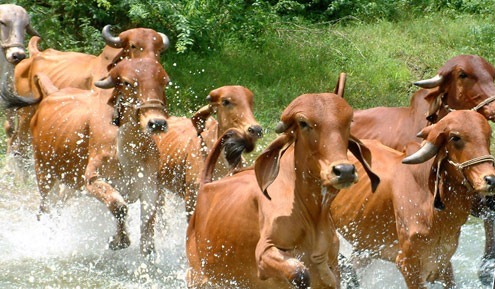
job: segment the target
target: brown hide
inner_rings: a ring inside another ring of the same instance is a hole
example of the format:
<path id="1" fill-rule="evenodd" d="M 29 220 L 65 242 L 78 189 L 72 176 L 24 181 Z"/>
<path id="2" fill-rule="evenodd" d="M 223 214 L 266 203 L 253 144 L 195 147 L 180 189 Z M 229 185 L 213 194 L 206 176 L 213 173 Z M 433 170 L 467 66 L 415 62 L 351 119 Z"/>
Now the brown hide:
<path id="1" fill-rule="evenodd" d="M 165 98 L 164 90 L 168 77 L 159 63 L 152 59 L 122 60 L 109 72 L 114 88 L 110 102 L 115 98 L 120 98 L 120 129 L 110 124 L 114 110 L 107 100 L 96 91 L 73 88 L 65 88 L 57 90 L 46 75 L 40 74 L 37 87 L 44 96 L 31 121 L 36 176 L 41 197 L 40 213 L 48 212 L 47 195 L 59 182 L 75 189 L 84 189 L 107 206 L 117 220 L 117 232 L 110 244 L 110 248 L 119 249 L 127 247 L 130 241 L 125 226 L 127 207 L 127 202 L 133 202 L 139 199 L 142 205 L 141 214 L 141 252 L 147 255 L 153 252 L 153 242 L 155 205 L 158 194 L 156 178 L 158 151 L 149 133 L 162 131 L 149 123 L 165 123 L 166 114 L 164 110 Z M 159 102 L 163 105 L 153 105 Z"/>
<path id="2" fill-rule="evenodd" d="M 409 288 L 426 288 L 426 282 L 436 280 L 444 282 L 447 288 L 454 288 L 454 282 L 451 258 L 457 247 L 461 227 L 467 220 L 471 205 L 471 198 L 477 193 L 490 194 L 494 191 L 495 170 L 491 159 L 467 167 L 461 172 L 448 162 L 462 163 L 483 156 L 489 156 L 490 127 L 485 119 L 478 113 L 471 111 L 456 111 L 450 113 L 437 123 L 424 129 L 421 135 L 429 143 L 439 149 L 434 160 L 415 165 L 401 164 L 405 155 L 386 146 L 375 140 L 363 141 L 373 154 L 372 169 L 381 177 L 381 182 L 374 194 L 369 188 L 369 178 L 363 177 L 350 189 L 341 190 L 331 205 L 331 215 L 339 231 L 354 247 L 358 251 L 368 250 L 372 257 L 384 259 L 396 263 L 401 271 Z M 434 198 L 437 164 L 440 168 L 439 181 L 439 197 L 445 206 L 444 210 L 439 210 L 434 207 Z M 353 161 L 358 169 L 358 174 L 365 175 L 361 165 Z M 475 192 L 463 184 L 466 180 L 474 187 Z M 413 146 L 419 146 L 415 143 L 408 145 L 408 151 Z"/>
<path id="3" fill-rule="evenodd" d="M 29 50 L 31 57 L 20 62 L 15 71 L 16 88 L 19 94 L 36 98 L 41 97 L 35 88 L 35 75 L 42 73 L 48 76 L 55 86 L 60 88 L 71 87 L 89 90 L 101 90 L 92 84 L 106 75 L 109 67 L 121 59 L 132 58 L 143 58 L 148 57 L 159 61 L 159 53 L 164 50 L 164 44 L 161 35 L 154 30 L 143 28 L 135 28 L 123 32 L 118 36 L 122 41 L 122 48 L 118 49 L 106 46 L 98 56 L 76 52 L 59 51 L 54 49 L 47 49 L 40 52 L 38 48 L 39 37 L 32 37 L 29 43 Z M 14 131 L 12 136 L 8 141 L 8 150 L 18 156 L 19 161 L 29 158 L 30 141 L 29 122 L 37 106 L 29 106 L 17 110 L 18 125 L 14 128 L 14 123 L 6 124 L 7 128 Z M 110 92 L 103 90 L 98 93 L 104 97 L 108 97 Z"/>
<path id="4" fill-rule="evenodd" d="M 185 199 L 188 216 L 192 214 L 196 200 L 196 196 L 199 186 L 199 175 L 204 166 L 205 158 L 214 143 L 221 134 L 231 128 L 236 128 L 251 136 L 249 145 L 254 148 L 254 144 L 261 135 L 261 127 L 256 120 L 253 113 L 253 93 L 247 88 L 240 86 L 223 86 L 210 92 L 207 98 L 209 102 L 207 107 L 200 110 L 201 116 L 196 116 L 196 127 L 193 119 L 182 117 L 172 117 L 168 119 L 169 129 L 167 133 L 153 136 L 160 151 L 160 171 L 159 176 L 161 185 L 166 189 L 177 193 Z M 217 174 L 223 177 L 229 170 L 225 165 L 225 159 L 222 159 L 223 164 Z M 211 116 L 217 114 L 218 121 Z M 199 130 L 197 126 L 202 126 Z"/>
<path id="5" fill-rule="evenodd" d="M 352 110 L 343 99 L 334 94 L 307 94 L 299 97 L 290 104 L 281 117 L 287 128 L 256 160 L 255 169 L 251 168 L 213 182 L 201 184 L 196 207 L 188 227 L 186 248 L 190 267 L 187 276 L 188 286 L 195 288 L 210 282 L 226 288 L 231 281 L 243 288 L 292 288 L 303 288 L 340 288 L 337 264 L 338 240 L 329 215 L 329 203 L 339 188 L 351 185 L 356 179 L 353 166 L 348 163 L 346 154 Z M 215 162 L 210 158 L 219 154 L 212 151 L 207 160 L 205 173 L 211 172 Z M 271 200 L 264 195 L 260 186 L 266 189 Z M 266 174 L 267 171 L 276 171 L 276 174 Z M 280 156 L 277 160 L 271 156 Z"/>
<path id="6" fill-rule="evenodd" d="M 426 117 L 432 114 L 438 119 L 444 116 L 447 112 L 446 107 L 453 109 L 471 109 L 484 100 L 495 95 L 495 87 L 494 83 L 495 69 L 492 65 L 482 58 L 475 55 L 459 55 L 449 60 L 437 73 L 443 78 L 436 86 L 429 89 L 421 89 L 412 96 L 410 107 L 380 107 L 355 111 L 351 131 L 356 137 L 364 139 L 378 139 L 384 144 L 401 151 L 406 144 L 412 141 L 421 141 L 415 136 L 427 123 Z M 488 119 L 493 119 L 495 115 L 495 101 L 484 106 L 478 110 Z"/>

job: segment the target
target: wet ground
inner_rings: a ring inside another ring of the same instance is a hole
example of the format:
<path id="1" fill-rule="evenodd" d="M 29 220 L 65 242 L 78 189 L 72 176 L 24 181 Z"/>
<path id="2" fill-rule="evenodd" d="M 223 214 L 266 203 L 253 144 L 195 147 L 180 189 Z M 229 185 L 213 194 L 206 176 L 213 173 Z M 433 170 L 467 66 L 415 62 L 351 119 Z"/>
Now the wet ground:
<path id="1" fill-rule="evenodd" d="M 186 224 L 183 201 L 172 194 L 168 194 L 166 205 L 161 211 L 157 224 L 156 237 L 157 259 L 154 264 L 147 262 L 139 254 L 139 204 L 130 205 L 130 216 L 128 221 L 132 243 L 129 248 L 119 251 L 112 251 L 107 248 L 108 240 L 113 234 L 115 226 L 113 218 L 105 207 L 92 197 L 82 194 L 59 205 L 48 215 L 38 221 L 36 217 L 39 202 L 37 190 L 32 180 L 28 185 L 14 186 L 12 177 L 3 175 L 0 179 L 0 288 L 171 288 L 186 288 L 184 278 L 187 265 L 184 248 Z M 458 288 L 465 289 L 489 288 L 481 285 L 476 275 L 484 244 L 484 238 L 481 221 L 471 218 L 463 228 L 459 249 L 453 259 Z M 376 260 L 368 267 L 358 272 L 362 289 L 406 288 L 401 276 L 394 264 Z M 344 254 L 350 248 L 344 244 Z M 433 285 L 429 288 L 441 288 L 441 285 Z"/>

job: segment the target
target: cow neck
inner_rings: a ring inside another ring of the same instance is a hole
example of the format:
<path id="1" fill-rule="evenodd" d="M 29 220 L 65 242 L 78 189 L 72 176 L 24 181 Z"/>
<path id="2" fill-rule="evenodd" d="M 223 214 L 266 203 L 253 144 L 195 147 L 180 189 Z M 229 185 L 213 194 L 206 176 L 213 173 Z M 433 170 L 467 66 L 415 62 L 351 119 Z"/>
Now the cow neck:
<path id="1" fill-rule="evenodd" d="M 291 169 L 295 175 L 294 180 L 295 183 L 294 188 L 295 200 L 301 205 L 303 210 L 306 211 L 307 215 L 311 216 L 312 222 L 317 223 L 320 221 L 320 216 L 325 206 L 329 206 L 329 199 L 323 197 L 320 176 L 312 176 L 307 168 L 305 168 L 303 163 L 296 163 L 295 157 L 294 153 L 295 153 L 294 145 L 292 145 L 292 150 L 285 153 L 283 158 L 287 157 L 292 159 L 291 162 L 292 164 Z M 334 197 L 330 191 L 325 195 Z"/>
<path id="2" fill-rule="evenodd" d="M 0 49 L 0 93 L 6 95 L 15 91 L 14 76 L 14 66 L 12 63 L 8 62 L 5 56 L 5 51 L 1 46 Z"/>
<path id="3" fill-rule="evenodd" d="M 437 156 L 432 166 L 430 177 L 430 191 L 433 192 L 433 197 L 437 193 L 445 206 L 445 212 L 455 212 L 454 216 L 461 216 L 463 220 L 468 217 L 471 207 L 471 200 L 475 192 L 468 180 L 462 171 L 454 164 L 449 161 L 448 157 L 439 157 Z"/>

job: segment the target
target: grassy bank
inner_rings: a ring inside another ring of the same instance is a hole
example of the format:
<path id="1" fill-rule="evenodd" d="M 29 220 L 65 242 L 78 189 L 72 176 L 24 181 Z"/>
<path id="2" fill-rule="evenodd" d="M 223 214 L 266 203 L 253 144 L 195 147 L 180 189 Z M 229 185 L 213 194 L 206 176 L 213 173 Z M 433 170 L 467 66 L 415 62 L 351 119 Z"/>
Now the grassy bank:
<path id="1" fill-rule="evenodd" d="M 302 27 L 280 22 L 279 28 L 271 31 L 265 36 L 268 41 L 258 47 L 235 45 L 227 45 L 221 51 L 206 51 L 201 54 L 172 54 L 163 56 L 163 63 L 174 83 L 168 90 L 171 109 L 175 114 L 186 114 L 204 104 L 204 98 L 212 88 L 228 84 L 241 84 L 251 89 L 255 94 L 255 106 L 257 119 L 267 128 L 272 130 L 284 107 L 294 98 L 302 93 L 330 91 L 334 88 L 339 72 L 348 72 L 346 98 L 354 108 L 359 109 L 377 106 L 397 106 L 408 105 L 408 97 L 417 89 L 412 83 L 420 79 L 432 77 L 447 60 L 458 54 L 478 54 L 494 64 L 495 26 L 493 20 L 470 15 L 451 15 L 436 14 L 401 22 L 380 21 L 366 25 L 353 18 L 344 22 Z"/>

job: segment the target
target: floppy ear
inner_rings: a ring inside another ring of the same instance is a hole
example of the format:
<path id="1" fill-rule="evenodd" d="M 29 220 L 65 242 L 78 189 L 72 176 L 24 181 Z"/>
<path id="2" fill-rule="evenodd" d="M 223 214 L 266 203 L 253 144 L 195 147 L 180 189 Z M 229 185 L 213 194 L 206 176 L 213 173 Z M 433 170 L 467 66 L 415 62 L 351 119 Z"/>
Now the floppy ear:
<path id="1" fill-rule="evenodd" d="M 439 86 L 434 88 L 430 89 L 428 93 L 424 98 L 429 104 L 429 108 L 428 110 L 426 119 L 432 123 L 436 123 L 438 116 L 437 114 L 441 106 L 442 102 L 442 98 L 443 94 Z"/>
<path id="2" fill-rule="evenodd" d="M 207 118 L 211 116 L 212 112 L 210 105 L 206 105 L 199 109 L 191 118 L 193 125 L 196 130 L 198 135 L 199 135 L 204 131 L 205 127 L 205 123 L 207 119 Z"/>
<path id="3" fill-rule="evenodd" d="M 264 195 L 269 199 L 271 199 L 267 192 L 267 187 L 274 181 L 278 174 L 280 165 L 280 159 L 285 152 L 294 141 L 294 137 L 290 134 L 284 133 L 274 140 L 256 160 L 255 163 L 255 172 L 257 181 Z"/>
<path id="4" fill-rule="evenodd" d="M 370 165 L 372 157 L 369 149 L 358 139 L 350 135 L 349 140 L 348 148 L 351 152 L 358 160 L 363 166 L 367 174 L 370 179 L 372 188 L 372 192 L 375 192 L 380 182 L 379 176 L 375 174 L 372 170 Z"/>
<path id="5" fill-rule="evenodd" d="M 200 183 L 201 185 L 207 183 L 211 182 L 216 163 L 220 154 L 225 146 L 226 143 L 231 139 L 236 139 L 236 141 L 242 141 L 243 133 L 237 129 L 231 128 L 224 133 L 214 144 L 211 150 L 206 159 L 203 170 Z M 243 149 L 234 151 L 233 153 L 238 154 L 238 158 L 243 153 Z M 228 164 L 232 166 L 237 164 Z"/>

